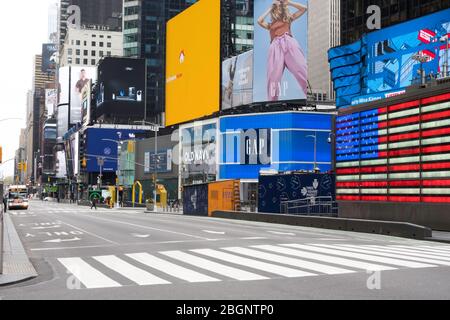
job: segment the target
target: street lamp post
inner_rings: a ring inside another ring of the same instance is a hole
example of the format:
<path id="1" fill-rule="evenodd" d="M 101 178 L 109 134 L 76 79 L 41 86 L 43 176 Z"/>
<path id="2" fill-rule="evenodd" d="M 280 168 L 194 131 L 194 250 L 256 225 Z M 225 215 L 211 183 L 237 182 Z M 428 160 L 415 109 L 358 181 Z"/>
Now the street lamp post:
<path id="1" fill-rule="evenodd" d="M 314 170 L 315 172 L 320 171 L 320 170 L 317 165 L 317 132 L 314 133 L 316 134 L 307 136 L 309 138 L 313 138 L 314 140 Z"/>

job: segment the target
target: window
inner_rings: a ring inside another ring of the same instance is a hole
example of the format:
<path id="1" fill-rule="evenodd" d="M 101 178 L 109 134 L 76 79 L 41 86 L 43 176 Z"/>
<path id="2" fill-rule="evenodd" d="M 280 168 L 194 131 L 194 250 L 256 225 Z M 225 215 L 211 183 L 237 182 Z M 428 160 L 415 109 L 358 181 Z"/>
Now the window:
<path id="1" fill-rule="evenodd" d="M 91 61 L 91 65 L 95 66 L 96 64 L 96 59 L 92 59 Z"/>
<path id="2" fill-rule="evenodd" d="M 92 34 L 92 37 L 95 38 L 96 38 L 96 34 Z"/>
<path id="3" fill-rule="evenodd" d="M 104 38 L 104 35 L 100 35 L 100 38 Z"/>
<path id="4" fill-rule="evenodd" d="M 79 65 L 81 64 L 80 58 L 76 58 L 76 64 Z"/>
<path id="5" fill-rule="evenodd" d="M 95 47 L 96 46 L 96 42 L 94 41 L 92 41 L 92 46 Z"/>
<path id="6" fill-rule="evenodd" d="M 87 41 L 84 41 L 84 46 L 87 46 Z"/>
<path id="7" fill-rule="evenodd" d="M 104 42 L 99 42 L 99 46 L 102 47 L 104 47 Z"/>
<path id="8" fill-rule="evenodd" d="M 104 51 L 99 51 L 99 56 L 102 57 L 104 56 Z"/>
<path id="9" fill-rule="evenodd" d="M 68 57 L 68 64 L 72 64 L 72 57 Z"/>
<path id="10" fill-rule="evenodd" d="M 77 46 L 81 45 L 81 41 L 80 40 L 76 40 L 76 44 Z"/>
<path id="11" fill-rule="evenodd" d="M 88 59 L 83 59 L 83 65 L 88 65 Z"/>
<path id="12" fill-rule="evenodd" d="M 106 37 L 109 39 L 111 39 L 111 36 L 109 35 Z"/>
<path id="13" fill-rule="evenodd" d="M 95 57 L 96 56 L 96 52 L 97 51 L 93 50 L 92 49 L 91 56 Z"/>
<path id="14" fill-rule="evenodd" d="M 108 51 L 107 54 L 107 56 L 111 56 L 111 51 Z"/>
<path id="15" fill-rule="evenodd" d="M 80 49 L 76 49 L 76 55 L 79 56 L 81 55 L 81 50 Z"/>
<path id="16" fill-rule="evenodd" d="M 89 52 L 88 54 L 88 50 L 84 50 L 84 54 L 83 52 L 84 56 L 88 56 Z"/>
<path id="17" fill-rule="evenodd" d="M 70 48 L 68 50 L 68 54 L 70 57 L 73 53 L 73 50 L 74 49 Z"/>
<path id="18" fill-rule="evenodd" d="M 108 48 L 111 48 L 112 46 L 110 42 L 108 42 L 107 45 Z"/>
<path id="19" fill-rule="evenodd" d="M 74 41 L 75 40 L 71 40 L 71 45 L 74 45 L 75 44 Z"/>

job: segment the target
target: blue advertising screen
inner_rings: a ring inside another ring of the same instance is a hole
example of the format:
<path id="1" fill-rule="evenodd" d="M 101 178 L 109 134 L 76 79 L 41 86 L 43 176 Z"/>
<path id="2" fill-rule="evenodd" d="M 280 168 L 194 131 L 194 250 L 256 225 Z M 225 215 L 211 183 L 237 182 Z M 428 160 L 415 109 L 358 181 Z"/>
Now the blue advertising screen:
<path id="1" fill-rule="evenodd" d="M 144 130 L 131 130 L 101 129 L 93 128 L 86 131 L 87 137 L 86 155 L 87 163 L 87 172 L 95 173 L 100 172 L 100 168 L 98 164 L 98 158 L 104 158 L 104 165 L 102 169 L 103 172 L 116 172 L 118 167 L 117 165 L 118 159 L 118 143 L 113 141 L 117 141 L 134 140 L 137 133 L 144 133 Z"/>
<path id="2" fill-rule="evenodd" d="M 287 112 L 283 113 L 257 114 L 237 116 L 222 117 L 220 121 L 220 138 L 219 179 L 245 179 L 254 180 L 258 179 L 261 170 L 275 170 L 280 172 L 305 170 L 306 171 L 313 171 L 315 163 L 322 172 L 331 170 L 332 164 L 331 146 L 328 141 L 331 132 L 332 114 L 318 114 L 294 112 Z"/>

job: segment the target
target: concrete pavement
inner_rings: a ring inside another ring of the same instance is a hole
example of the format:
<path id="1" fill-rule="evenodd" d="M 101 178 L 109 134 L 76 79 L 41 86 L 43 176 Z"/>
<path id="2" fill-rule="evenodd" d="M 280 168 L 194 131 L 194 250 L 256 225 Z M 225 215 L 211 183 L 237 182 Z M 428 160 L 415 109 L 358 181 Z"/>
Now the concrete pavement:
<path id="1" fill-rule="evenodd" d="M 0 299 L 132 299 L 231 300 L 334 299 L 450 299 L 450 246 L 444 244 L 374 235 L 241 221 L 216 220 L 212 218 L 146 214 L 141 211 L 121 211 L 101 209 L 94 211 L 72 205 L 50 204 L 32 201 L 30 211 L 25 214 L 18 213 L 12 217 L 25 247 L 39 274 L 34 280 L 0 290 Z"/>

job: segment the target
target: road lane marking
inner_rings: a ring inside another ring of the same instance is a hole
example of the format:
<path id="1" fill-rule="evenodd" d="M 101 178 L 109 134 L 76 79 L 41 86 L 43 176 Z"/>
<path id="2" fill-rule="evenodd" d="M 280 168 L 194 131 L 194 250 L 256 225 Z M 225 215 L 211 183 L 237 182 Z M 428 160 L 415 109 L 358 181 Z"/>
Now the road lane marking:
<path id="1" fill-rule="evenodd" d="M 284 246 L 303 249 L 305 250 L 319 252 L 334 255 L 348 257 L 356 259 L 372 261 L 398 266 L 413 268 L 424 268 L 437 267 L 434 265 L 412 262 L 396 259 L 382 257 L 365 254 L 349 252 L 344 250 L 338 250 L 330 248 L 326 248 L 329 246 L 319 244 L 307 245 L 289 244 Z"/>
<path id="2" fill-rule="evenodd" d="M 121 259 L 115 256 L 112 255 L 108 256 L 98 256 L 93 258 L 110 269 L 118 273 L 139 285 L 145 286 L 146 285 L 165 285 L 171 283 L 158 277 L 146 271 L 136 267 Z"/>
<path id="3" fill-rule="evenodd" d="M 79 238 L 74 238 L 72 239 L 58 239 L 43 241 L 45 243 L 57 243 L 74 242 L 81 241 L 81 239 Z"/>
<path id="4" fill-rule="evenodd" d="M 331 275 L 338 274 L 343 274 L 354 273 L 355 271 L 345 269 L 326 265 L 308 261 L 294 258 L 287 257 L 279 255 L 268 253 L 255 250 L 238 247 L 231 247 L 229 248 L 224 248 L 223 250 L 234 253 L 242 255 L 248 256 L 259 259 L 266 260 L 277 263 L 296 267 L 309 270 L 314 272 L 318 272 Z"/>
<path id="5" fill-rule="evenodd" d="M 438 260 L 447 261 L 450 263 L 450 256 L 447 256 L 435 253 L 434 253 L 405 249 L 388 247 L 378 246 L 365 246 L 373 250 L 380 251 L 389 253 L 400 254 L 410 256 L 420 257 L 425 258 L 429 258 Z"/>
<path id="6" fill-rule="evenodd" d="M 294 233 L 283 232 L 273 231 L 267 231 L 270 233 L 276 235 L 292 236 L 296 236 L 296 234 Z"/>
<path id="7" fill-rule="evenodd" d="M 268 278 L 260 275 L 242 270 L 224 265 L 186 253 L 179 251 L 170 251 L 166 252 L 161 252 L 161 254 L 188 264 L 190 264 L 203 269 L 237 280 L 242 281 L 246 281 L 267 280 Z"/>
<path id="8" fill-rule="evenodd" d="M 82 229 L 74 226 L 65 222 L 62 223 L 65 225 L 71 227 L 84 233 L 88 234 L 97 238 L 105 241 L 112 244 L 118 245 L 120 244 L 116 242 L 105 238 L 95 234 Z"/>
<path id="9" fill-rule="evenodd" d="M 116 245 L 99 245 L 97 246 L 82 246 L 68 247 L 64 247 L 44 248 L 34 248 L 29 250 L 35 252 L 46 251 L 54 251 L 73 250 L 84 249 L 103 248 L 107 248 L 116 247 Z"/>
<path id="10" fill-rule="evenodd" d="M 149 235 L 134 234 L 132 234 L 133 237 L 138 238 L 144 238 L 142 239 L 148 238 L 151 236 Z"/>
<path id="11" fill-rule="evenodd" d="M 398 270 L 396 268 L 375 264 L 343 258 L 336 257 L 315 253 L 280 247 L 280 246 L 263 245 L 259 246 L 254 246 L 254 248 L 270 251 L 281 254 L 290 255 L 303 258 L 322 261 L 323 262 L 335 264 L 364 270 L 377 271 Z"/>
<path id="12" fill-rule="evenodd" d="M 291 278 L 295 278 L 311 276 L 317 276 L 315 274 L 294 269 L 264 262 L 260 262 L 260 261 L 226 253 L 215 250 L 209 249 L 204 249 L 200 250 L 192 250 L 190 251 L 199 254 L 231 263 L 245 266 L 250 268 L 264 271 L 270 273 L 285 277 Z"/>
<path id="13" fill-rule="evenodd" d="M 203 232 L 211 234 L 221 235 L 225 235 L 227 233 L 223 232 L 211 231 L 207 230 L 203 230 Z"/>
<path id="14" fill-rule="evenodd" d="M 439 254 L 439 255 L 450 256 L 450 252 L 440 250 L 434 247 L 431 247 L 434 249 L 429 248 L 417 247 L 405 246 L 401 246 L 397 245 L 392 247 L 405 248 L 412 249 L 423 252 L 427 252 Z"/>
<path id="15" fill-rule="evenodd" d="M 220 280 L 214 278 L 197 272 L 177 265 L 151 255 L 147 253 L 139 253 L 137 254 L 128 254 L 127 256 L 134 260 L 138 261 L 140 263 L 179 279 L 181 279 L 191 283 L 210 282 L 220 282 Z"/>
<path id="16" fill-rule="evenodd" d="M 96 269 L 91 266 L 80 258 L 62 258 L 57 260 L 74 276 L 88 289 L 108 288 L 121 287 L 122 285 L 108 277 Z"/>

